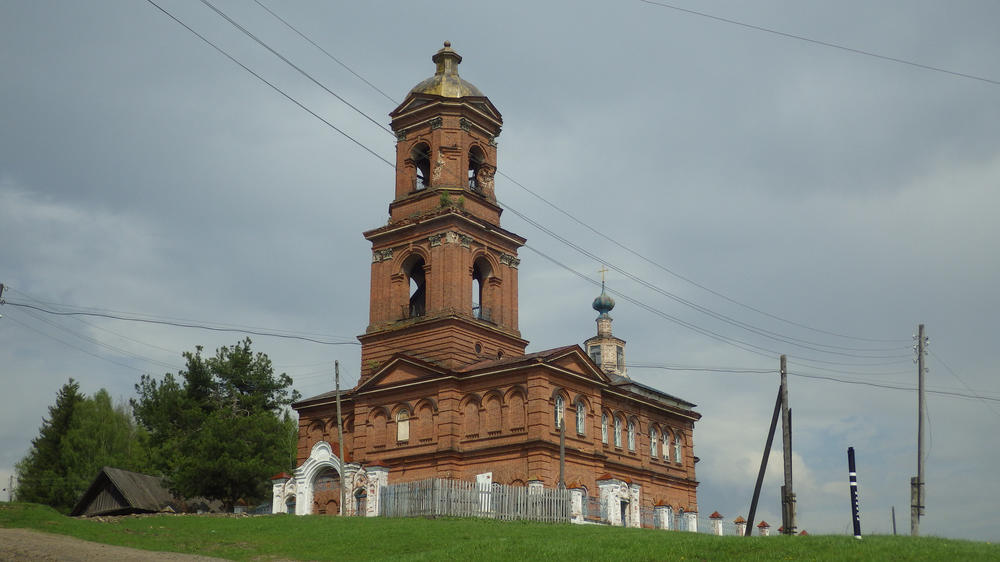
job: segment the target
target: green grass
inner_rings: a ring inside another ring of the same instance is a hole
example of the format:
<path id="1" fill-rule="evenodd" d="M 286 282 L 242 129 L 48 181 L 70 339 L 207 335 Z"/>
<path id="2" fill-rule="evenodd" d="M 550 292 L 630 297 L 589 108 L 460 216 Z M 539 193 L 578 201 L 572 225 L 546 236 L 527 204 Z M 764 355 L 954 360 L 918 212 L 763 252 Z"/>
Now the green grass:
<path id="1" fill-rule="evenodd" d="M 729 560 L 1000 560 L 1000 546 L 987 543 L 924 537 L 871 536 L 859 541 L 847 536 L 769 537 L 715 537 L 701 534 L 591 526 L 562 525 L 462 519 L 408 519 L 271 516 L 233 518 L 178 515 L 117 518 L 113 523 L 69 518 L 41 505 L 16 503 L 0 506 L 0 527 L 30 528 L 104 543 L 145 549 L 192 553 L 232 559 L 369 560 L 514 560 L 687 560 L 700 561 Z"/>

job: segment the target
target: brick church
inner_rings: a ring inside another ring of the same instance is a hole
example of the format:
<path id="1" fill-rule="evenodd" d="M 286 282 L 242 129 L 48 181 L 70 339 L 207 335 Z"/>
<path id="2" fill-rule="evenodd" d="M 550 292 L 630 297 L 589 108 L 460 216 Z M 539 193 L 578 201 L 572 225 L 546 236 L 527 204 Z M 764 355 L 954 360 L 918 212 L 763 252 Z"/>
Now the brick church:
<path id="1" fill-rule="evenodd" d="M 612 299 L 603 291 L 592 304 L 598 314 L 596 335 L 583 343 L 530 353 L 518 327 L 518 250 L 527 240 L 503 228 L 493 180 L 497 165 L 497 140 L 502 124 L 500 112 L 482 92 L 458 75 L 461 58 L 447 43 L 431 58 L 437 67 L 434 75 L 416 85 L 389 117 L 397 138 L 395 187 L 387 224 L 363 233 L 372 246 L 369 324 L 361 340 L 361 376 L 357 386 L 341 393 L 344 463 L 340 462 L 334 391 L 301 400 L 293 405 L 299 416 L 298 469 L 274 480 L 274 511 L 338 514 L 340 466 L 349 492 L 345 513 L 377 515 L 378 486 L 434 478 L 473 480 L 489 472 L 494 483 L 518 486 L 566 487 L 583 490 L 585 497 L 614 494 L 613 524 L 639 525 L 638 510 L 669 506 L 676 513 L 697 511 L 693 426 L 700 416 L 689 402 L 631 380 L 626 373 L 625 342 L 612 334 Z M 564 468 L 560 483 L 560 424 L 563 420 Z"/>

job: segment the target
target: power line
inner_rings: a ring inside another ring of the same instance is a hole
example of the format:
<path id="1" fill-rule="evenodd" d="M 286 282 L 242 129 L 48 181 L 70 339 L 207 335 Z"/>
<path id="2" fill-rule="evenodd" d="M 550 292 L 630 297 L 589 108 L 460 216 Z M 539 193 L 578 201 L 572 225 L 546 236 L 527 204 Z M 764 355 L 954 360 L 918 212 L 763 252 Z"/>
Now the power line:
<path id="1" fill-rule="evenodd" d="M 944 366 L 946 370 L 968 390 L 974 394 L 978 398 L 995 414 L 1000 418 L 1000 413 L 988 402 L 980 396 L 961 378 L 958 375 L 946 362 L 932 351 L 933 350 L 928 349 L 929 354 L 940 363 Z"/>
<path id="2" fill-rule="evenodd" d="M 199 34 L 151 0 L 146 0 L 153 5 L 207 43 L 219 52 L 246 70 L 289 99 L 314 116 L 322 120 L 337 131 L 346 136 L 370 153 L 376 156 L 395 169 L 395 166 L 387 160 L 383 158 L 352 137 L 351 137 L 327 121 L 323 119 L 300 103 L 286 94 L 276 86 L 269 82 L 227 53 L 203 36 Z M 348 103 L 340 96 L 334 93 L 307 74 L 300 68 L 296 66 L 287 59 L 268 46 L 261 40 L 248 31 L 216 8 L 206 0 L 202 0 L 202 2 L 239 29 L 291 66 L 308 77 L 315 83 L 345 103 L 354 110 L 363 115 L 370 121 L 377 124 L 381 128 L 391 133 L 369 116 L 356 107 Z M 783 342 L 801 346 L 818 352 L 838 354 L 838 352 L 835 352 L 812 348 L 799 343 L 795 343 L 789 340 L 798 338 L 790 338 L 784 339 L 771 336 L 766 336 Z M 669 319 L 678 322 L 704 334 L 713 334 L 715 333 L 701 328 L 668 315 Z M 516 214 L 522 218 L 537 225 L 549 234 L 556 237 L 564 242 L 565 239 L 557 236 L 555 233 L 541 226 L 515 210 L 511 210 Z M 743 327 L 760 335 L 765 335 L 766 330 L 762 330 L 737 321 L 729 320 L 731 324 L 735 322 Z M 842 354 L 850 357 L 863 358 L 889 358 L 892 356 L 861 356 L 850 354 Z M 691 303 L 689 304 L 698 307 L 707 314 L 715 315 L 718 317 L 723 316 L 713 312 L 703 307 Z M 646 282 L 639 280 L 646 285 L 657 290 L 658 288 Z M 767 349 L 755 346 L 746 342 L 741 342 L 747 345 L 761 349 Z M 617 269 L 625 274 L 632 276 L 622 269 Z M 824 344 L 817 344 L 821 346 L 832 347 L 837 347 Z M 638 280 L 639 279 L 633 275 L 632 277 Z M 723 337 L 717 334 L 716 334 L 717 337 Z M 657 311 L 661 315 L 664 313 Z"/>
<path id="3" fill-rule="evenodd" d="M 396 104 L 400 103 L 382 90 L 359 74 L 299 30 L 259 0 L 253 1 L 286 26 L 326 55 L 329 58 L 344 68 L 360 80 L 372 88 L 393 103 Z"/>
<path id="4" fill-rule="evenodd" d="M 350 135 L 316 113 L 275 85 L 242 63 L 212 42 L 156 3 L 154 0 L 146 1 L 166 15 L 224 56 L 264 83 L 278 93 L 330 127 L 366 151 L 394 169 L 395 165 Z"/>
<path id="5" fill-rule="evenodd" d="M 809 374 L 798 372 L 787 372 L 790 375 L 807 378 L 827 380 L 841 383 L 862 385 L 896 390 L 917 391 L 916 387 L 889 384 L 855 380 L 845 379 L 823 375 Z M 1000 398 L 986 397 L 958 392 L 941 390 L 925 390 L 926 393 L 957 397 L 962 398 L 987 400 L 996 402 L 1000 402 Z"/>
<path id="6" fill-rule="evenodd" d="M 667 291 L 635 275 L 561 236 L 509 206 L 501 203 L 504 208 L 510 211 L 536 228 L 589 258 L 605 264 L 615 271 L 652 290 L 677 302 L 704 314 L 729 324 L 776 341 L 823 353 L 860 358 L 887 359 L 907 359 L 910 355 L 860 355 L 844 352 L 848 351 L 890 351 L 903 348 L 889 348 L 877 349 L 836 346 L 814 342 L 784 335 L 748 324 L 712 310 Z M 845 351 L 833 351 L 816 348 L 816 346 L 830 348 Z"/>
<path id="7" fill-rule="evenodd" d="M 735 300 L 683 276 L 627 247 L 589 225 L 536 193 L 505 173 L 498 171 L 499 174 L 527 192 L 596 234 L 675 277 L 740 306 L 771 318 L 817 332 L 854 340 L 885 343 L 890 342 L 894 343 L 907 340 L 885 340 L 856 337 L 817 329 L 773 315 Z M 387 132 L 392 134 L 390 130 L 331 90 L 237 23 L 206 0 L 200 0 L 206 5 L 265 48 L 361 115 Z M 279 16 L 258 0 L 254 0 L 256 3 L 300 36 L 365 83 L 394 103 L 399 103 L 390 96 L 321 47 L 317 43 Z M 803 340 L 789 336 L 783 336 L 761 328 L 751 327 L 747 324 L 726 317 L 727 321 L 736 322 L 746 329 L 757 330 L 779 336 L 777 341 L 784 341 L 783 338 L 809 343 Z M 682 299 L 679 302 L 696 307 L 706 314 L 717 315 L 713 311 Z M 865 349 L 834 346 L 826 344 L 812 343 L 820 346 L 847 350 L 866 351 Z M 515 214 L 537 226 L 538 225 L 516 210 L 511 209 Z M 545 230 L 547 234 L 566 241 L 550 231 Z M 680 298 L 673 295 L 666 294 L 671 298 Z M 628 274 L 617 268 L 621 273 Z"/>
<path id="8" fill-rule="evenodd" d="M 240 330 L 259 330 L 284 334 L 314 336 L 352 341 L 353 337 L 333 335 L 326 333 L 304 331 L 282 330 L 258 326 L 234 324 L 228 324 L 197 319 L 148 314 L 97 307 L 90 307 L 71 305 L 40 299 L 22 291 L 6 286 L 7 290 L 20 295 L 37 305 L 41 305 L 62 311 L 70 311 L 93 312 L 111 314 L 120 314 L 135 318 L 175 321 L 185 323 L 203 324 Z M 158 348 L 171 352 L 175 351 L 162 348 Z M 5 301 L 0 300 L 0 304 L 5 304 Z"/>
<path id="9" fill-rule="evenodd" d="M 750 29 L 840 50 L 923 69 L 984 82 L 1000 86 L 1000 81 L 980 76 L 959 72 L 915 62 L 829 42 L 768 28 L 731 19 L 652 0 L 639 0 L 640 2 L 689 14 Z"/>
<path id="10" fill-rule="evenodd" d="M 263 47 L 318 86 L 331 95 L 335 97 L 343 103 L 363 116 L 371 122 L 388 133 L 393 135 L 392 131 L 368 115 L 339 95 L 328 88 L 303 69 L 293 63 L 285 57 L 244 27 L 231 18 L 207 0 L 199 0 L 206 6 L 215 12 L 247 36 Z"/>
<path id="11" fill-rule="evenodd" d="M 173 326 L 177 327 L 192 328 L 221 332 L 239 333 L 304 341 L 325 345 L 360 345 L 360 343 L 348 341 L 340 342 L 326 341 L 308 337 L 253 330 L 216 327 L 199 324 L 177 322 L 130 317 L 112 314 L 92 312 L 62 311 L 55 311 L 25 303 L 19 303 L 7 301 L 7 305 L 32 309 L 49 314 L 61 316 L 82 316 L 106 318 L 126 321 Z"/>

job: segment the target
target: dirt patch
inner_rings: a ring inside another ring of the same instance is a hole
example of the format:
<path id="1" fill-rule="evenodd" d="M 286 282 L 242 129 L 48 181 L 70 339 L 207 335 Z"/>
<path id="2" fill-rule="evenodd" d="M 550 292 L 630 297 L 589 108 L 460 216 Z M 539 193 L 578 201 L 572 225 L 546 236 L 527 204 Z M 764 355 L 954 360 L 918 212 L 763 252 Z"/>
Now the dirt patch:
<path id="1" fill-rule="evenodd" d="M 133 562 L 145 561 L 164 562 L 218 561 L 223 559 L 168 552 L 158 552 L 104 544 L 86 541 L 72 537 L 29 530 L 0 528 L 0 561 L 66 561 L 73 562 L 82 561 L 113 560 Z"/>

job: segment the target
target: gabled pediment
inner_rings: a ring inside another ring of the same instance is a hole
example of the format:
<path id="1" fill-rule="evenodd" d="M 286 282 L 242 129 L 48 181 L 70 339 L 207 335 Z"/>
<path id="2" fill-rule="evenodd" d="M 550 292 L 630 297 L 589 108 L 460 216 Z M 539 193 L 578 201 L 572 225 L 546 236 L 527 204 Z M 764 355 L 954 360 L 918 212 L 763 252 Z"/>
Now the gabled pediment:
<path id="1" fill-rule="evenodd" d="M 357 393 L 376 389 L 389 388 L 438 377 L 447 374 L 447 370 L 413 357 L 402 354 L 396 354 L 382 366 L 367 380 L 353 392 Z"/>
<path id="2" fill-rule="evenodd" d="M 586 354 L 579 346 L 574 346 L 566 349 L 566 352 L 553 357 L 546 362 L 558 367 L 584 376 L 603 383 L 610 383 L 610 379 Z"/>

